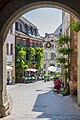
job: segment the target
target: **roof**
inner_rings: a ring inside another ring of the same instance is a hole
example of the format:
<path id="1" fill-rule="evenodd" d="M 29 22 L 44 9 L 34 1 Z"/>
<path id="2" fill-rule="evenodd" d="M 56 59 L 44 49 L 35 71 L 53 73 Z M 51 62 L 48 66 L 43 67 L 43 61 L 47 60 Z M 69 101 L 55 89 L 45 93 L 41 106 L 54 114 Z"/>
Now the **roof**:
<path id="1" fill-rule="evenodd" d="M 54 35 L 60 35 L 58 34 L 62 33 L 62 24 L 55 30 Z"/>
<path id="2" fill-rule="evenodd" d="M 27 24 L 27 25 L 31 27 L 32 25 L 32 27 L 37 29 L 37 26 L 36 26 L 26 19 L 25 17 L 21 16 L 19 19 L 23 22 Z"/>

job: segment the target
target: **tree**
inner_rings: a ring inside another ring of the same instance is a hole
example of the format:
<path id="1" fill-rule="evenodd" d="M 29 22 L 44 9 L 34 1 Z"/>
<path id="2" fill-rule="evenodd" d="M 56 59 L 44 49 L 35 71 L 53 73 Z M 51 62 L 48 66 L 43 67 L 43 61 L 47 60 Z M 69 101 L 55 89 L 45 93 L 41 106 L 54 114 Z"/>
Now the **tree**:
<path id="1" fill-rule="evenodd" d="M 62 56 L 59 58 L 57 58 L 57 60 L 61 65 L 62 63 L 63 74 L 62 74 L 65 79 L 64 81 L 64 85 L 65 89 L 69 89 L 69 87 L 67 81 L 67 80 L 70 81 L 70 51 L 71 53 L 70 44 L 70 37 L 67 35 L 60 35 L 59 38 L 58 43 L 60 47 L 58 49 L 58 53 Z"/>

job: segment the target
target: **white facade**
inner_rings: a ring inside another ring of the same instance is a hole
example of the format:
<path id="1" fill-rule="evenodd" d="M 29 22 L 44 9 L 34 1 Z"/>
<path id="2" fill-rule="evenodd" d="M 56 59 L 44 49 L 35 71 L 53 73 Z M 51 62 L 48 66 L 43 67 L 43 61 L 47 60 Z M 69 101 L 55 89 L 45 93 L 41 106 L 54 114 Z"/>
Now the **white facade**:
<path id="1" fill-rule="evenodd" d="M 57 50 L 56 52 L 57 44 L 57 37 L 54 36 L 54 34 L 47 34 L 47 35 L 44 39 L 43 43 L 44 53 L 44 57 L 43 66 L 43 70 L 47 71 L 46 72 L 47 75 L 48 73 L 48 67 L 51 66 L 56 66 L 57 64 L 55 60 L 55 59 L 57 55 Z M 51 47 L 49 48 L 46 47 L 46 44 L 49 42 L 51 45 Z"/>
<path id="2" fill-rule="evenodd" d="M 9 78 L 10 79 L 10 83 L 14 82 L 12 81 L 13 79 L 14 76 L 15 78 L 15 23 L 14 23 L 9 31 L 9 32 L 6 39 L 6 56 L 7 54 L 6 59 L 6 79 Z"/>
<path id="3" fill-rule="evenodd" d="M 66 32 L 69 36 L 70 34 L 70 14 L 66 12 L 63 11 L 62 14 L 62 34 L 65 34 L 66 36 Z M 67 32 L 67 30 L 68 30 L 68 31 Z"/>

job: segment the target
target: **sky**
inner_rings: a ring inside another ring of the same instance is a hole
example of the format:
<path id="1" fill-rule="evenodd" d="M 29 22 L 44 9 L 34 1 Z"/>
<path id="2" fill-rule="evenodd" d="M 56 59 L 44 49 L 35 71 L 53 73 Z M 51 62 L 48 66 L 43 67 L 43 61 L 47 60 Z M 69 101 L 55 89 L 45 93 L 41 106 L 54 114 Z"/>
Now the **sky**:
<path id="1" fill-rule="evenodd" d="M 62 21 L 62 11 L 58 9 L 52 8 L 38 8 L 40 9 L 36 9 L 26 13 L 27 14 L 22 15 L 25 17 L 32 23 L 37 26 L 37 27 L 39 30 L 40 35 L 44 37 L 45 35 L 45 33 L 50 33 L 48 34 L 53 33 L 54 33 L 54 32 L 58 27 L 61 23 Z"/>

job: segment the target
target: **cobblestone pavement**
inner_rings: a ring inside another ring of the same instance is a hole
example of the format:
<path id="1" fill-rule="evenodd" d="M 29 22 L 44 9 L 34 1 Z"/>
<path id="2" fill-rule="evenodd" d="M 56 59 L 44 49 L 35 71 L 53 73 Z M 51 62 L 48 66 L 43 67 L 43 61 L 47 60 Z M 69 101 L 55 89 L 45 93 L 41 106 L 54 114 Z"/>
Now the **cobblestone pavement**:
<path id="1" fill-rule="evenodd" d="M 80 120 L 80 109 L 77 104 L 76 98 L 72 96 L 66 96 L 64 97 L 59 94 L 54 93 L 53 90 L 53 84 L 52 82 L 48 82 L 38 81 L 34 83 L 24 84 L 20 84 L 15 87 L 13 87 L 9 89 L 8 90 L 9 97 L 11 105 L 10 110 L 11 110 L 11 114 L 7 117 L 0 119 L 3 120 Z"/>

